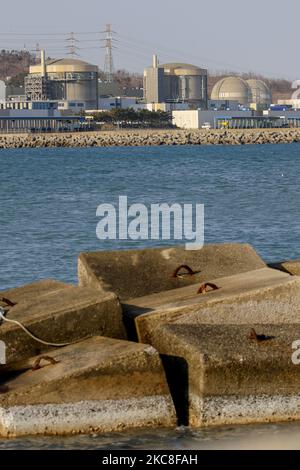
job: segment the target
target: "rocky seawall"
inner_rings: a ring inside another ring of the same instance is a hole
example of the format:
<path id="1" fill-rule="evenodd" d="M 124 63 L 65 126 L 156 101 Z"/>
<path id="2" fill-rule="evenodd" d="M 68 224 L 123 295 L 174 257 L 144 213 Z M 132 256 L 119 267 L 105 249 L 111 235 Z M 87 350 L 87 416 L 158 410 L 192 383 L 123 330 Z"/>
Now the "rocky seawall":
<path id="1" fill-rule="evenodd" d="M 245 130 L 138 130 L 125 130 L 105 132 L 92 132 L 53 134 L 24 134 L 0 135 L 0 148 L 34 148 L 57 147 L 100 147 L 123 146 L 149 146 L 172 145 L 235 145 L 258 144 L 274 144 L 279 143 L 284 144 L 300 142 L 300 129 L 249 129 Z"/>
<path id="2" fill-rule="evenodd" d="M 206 245 L 199 251 L 186 251 L 183 246 L 138 250 L 81 253 L 78 260 L 78 285 L 68 285 L 55 280 L 45 280 L 0 292 L 0 438 L 39 435 L 97 434 L 134 429 L 174 428 L 179 425 L 201 428 L 211 426 L 292 421 L 300 421 L 300 314 L 300 260 L 295 260 L 269 267 L 249 244 Z"/>

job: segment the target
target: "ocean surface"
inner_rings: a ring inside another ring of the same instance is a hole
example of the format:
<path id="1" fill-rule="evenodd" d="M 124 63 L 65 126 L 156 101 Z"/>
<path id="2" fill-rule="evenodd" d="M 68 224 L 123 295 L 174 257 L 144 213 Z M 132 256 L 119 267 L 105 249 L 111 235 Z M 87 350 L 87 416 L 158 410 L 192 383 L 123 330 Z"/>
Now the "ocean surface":
<path id="1" fill-rule="evenodd" d="M 98 205 L 104 203 L 117 204 L 120 195 L 127 195 L 129 204 L 142 203 L 148 205 L 156 203 L 205 204 L 205 243 L 241 242 L 250 243 L 267 262 L 275 262 L 300 257 L 300 144 L 286 145 L 244 146 L 96 148 L 88 149 L 38 149 L 0 150 L 0 291 L 44 278 L 53 278 L 68 282 L 76 282 L 77 258 L 81 251 L 137 248 L 162 245 L 161 241 L 99 241 L 96 236 L 96 228 L 99 218 L 95 215 Z M 153 431 L 140 435 L 133 434 L 63 439 L 31 439 L 12 441 L 0 441 L 0 447 L 56 447 L 103 448 L 109 447 L 132 448 L 149 448 L 153 447 L 184 448 L 225 445 L 253 436 L 259 431 L 267 438 L 283 433 L 300 433 L 298 424 L 223 428 L 218 430 L 194 431 L 182 429 L 174 431 Z M 176 242 L 163 242 L 168 245 Z"/>

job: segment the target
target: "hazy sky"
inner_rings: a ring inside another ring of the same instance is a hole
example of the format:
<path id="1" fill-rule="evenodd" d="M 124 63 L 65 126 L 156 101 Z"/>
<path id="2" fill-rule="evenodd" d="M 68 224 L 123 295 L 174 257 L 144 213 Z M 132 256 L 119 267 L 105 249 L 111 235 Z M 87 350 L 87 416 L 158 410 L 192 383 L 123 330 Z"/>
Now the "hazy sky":
<path id="1" fill-rule="evenodd" d="M 114 62 L 116 68 L 126 68 L 132 71 L 141 72 L 146 65 L 150 64 L 152 53 L 157 52 L 161 62 L 172 61 L 188 62 L 215 70 L 252 71 L 270 76 L 285 77 L 292 79 L 300 79 L 300 70 L 298 48 L 300 43 L 299 36 L 300 0 L 251 0 L 247 2 L 240 0 L 151 0 L 49 0 L 48 5 L 43 0 L 15 0 L 1 2 L 0 33 L 0 48 L 23 48 L 34 49 L 37 42 L 47 50 L 47 54 L 57 58 L 66 55 L 66 39 L 71 31 L 85 34 L 77 34 L 79 53 L 81 58 L 102 66 L 104 62 L 104 50 L 100 41 L 101 36 L 98 32 L 104 29 L 106 23 L 112 23 L 115 34 Z"/>

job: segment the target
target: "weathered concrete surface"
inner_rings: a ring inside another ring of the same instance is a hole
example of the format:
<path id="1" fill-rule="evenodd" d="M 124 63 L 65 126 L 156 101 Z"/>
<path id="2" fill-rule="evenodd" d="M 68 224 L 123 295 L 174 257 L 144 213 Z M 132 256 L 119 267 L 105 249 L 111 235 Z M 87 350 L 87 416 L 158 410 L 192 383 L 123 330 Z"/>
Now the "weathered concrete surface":
<path id="1" fill-rule="evenodd" d="M 53 365 L 42 364 L 42 368 L 33 372 L 31 368 L 37 358 L 30 359 L 1 376 L 2 384 L 8 390 L 0 395 L 0 436 L 11 437 L 29 434 L 62 434 L 117 431 L 130 428 L 165 426 L 176 426 L 176 418 L 174 408 L 159 355 L 151 346 L 101 337 L 95 337 L 65 348 L 53 350 L 49 354 L 57 363 Z"/>
<path id="2" fill-rule="evenodd" d="M 0 291 L 0 297 L 5 297 L 17 303 L 26 301 L 30 301 L 38 297 L 66 289 L 72 287 L 71 285 L 67 284 L 51 279 L 47 279 L 39 281 L 16 288 L 12 288 L 5 291 Z M 0 301 L 0 305 L 4 305 L 1 301 Z"/>
<path id="3" fill-rule="evenodd" d="M 277 265 L 278 268 L 295 276 L 300 276 L 300 260 L 291 260 L 278 264 L 280 265 Z"/>
<path id="4" fill-rule="evenodd" d="M 152 331 L 159 325 L 172 322 L 179 322 L 191 324 L 221 324 L 272 323 L 300 323 L 300 278 L 291 276 L 286 273 L 268 268 L 264 268 L 244 273 L 211 281 L 220 288 L 198 296 L 196 286 L 191 286 L 167 292 L 133 300 L 124 306 L 125 314 L 129 319 L 134 319 L 139 340 L 143 342 L 152 344 L 153 336 Z"/>
<path id="5" fill-rule="evenodd" d="M 205 426 L 235 424 L 243 424 L 255 422 L 271 422 L 300 419 L 300 367 L 292 363 L 292 343 L 300 338 L 300 324 L 258 325 L 254 323 L 247 325 L 198 325 L 173 323 L 158 326 L 151 342 L 164 356 L 164 362 L 178 415 L 182 424 L 198 427 Z M 265 341 L 256 341 L 250 337 L 252 327 L 257 333 L 266 337 Z"/>
<path id="6" fill-rule="evenodd" d="M 205 280 L 226 276 L 266 267 L 264 263 L 250 245 L 234 244 L 223 244 L 221 245 L 207 245 L 197 251 L 186 251 L 184 247 L 178 247 L 138 250 L 84 253 L 79 256 L 78 265 L 78 276 L 80 285 L 96 288 L 103 292 L 111 291 L 116 293 L 122 301 L 193 284 L 199 284 Z M 195 272 L 193 276 L 186 274 L 176 278 L 173 277 L 174 271 L 181 265 L 187 265 Z"/>
<path id="7" fill-rule="evenodd" d="M 61 344 L 75 341 L 95 335 L 108 336 L 122 339 L 126 337 L 125 329 L 123 323 L 121 306 L 116 296 L 111 293 L 102 293 L 93 289 L 66 285 L 52 281 L 42 281 L 30 285 L 0 293 L 0 297 L 5 297 L 17 302 L 16 306 L 10 308 L 6 316 L 10 319 L 19 321 L 36 336 L 47 342 Z M 0 327 L 0 339 L 6 343 L 6 358 L 9 363 L 33 356 L 49 349 L 49 347 L 38 342 L 31 338 L 17 325 L 4 322 Z"/>

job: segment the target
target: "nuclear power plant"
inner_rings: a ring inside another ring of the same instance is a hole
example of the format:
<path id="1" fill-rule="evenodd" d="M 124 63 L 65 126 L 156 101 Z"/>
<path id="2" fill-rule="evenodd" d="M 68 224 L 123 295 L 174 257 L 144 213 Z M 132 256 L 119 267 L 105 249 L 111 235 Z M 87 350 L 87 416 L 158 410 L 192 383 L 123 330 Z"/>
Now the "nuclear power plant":
<path id="1" fill-rule="evenodd" d="M 196 66 L 184 63 L 170 63 L 159 65 L 157 56 L 154 54 L 153 59 L 152 67 L 146 68 L 144 72 L 144 98 L 147 103 L 186 103 L 191 108 L 199 108 L 206 109 L 208 96 L 207 93 L 207 70 Z"/>
<path id="2" fill-rule="evenodd" d="M 71 101 L 82 102 L 87 109 L 98 109 L 98 67 L 87 63 L 81 60 L 71 58 L 55 60 L 45 62 L 45 52 L 41 51 L 41 65 L 30 66 L 29 74 L 25 79 L 25 91 L 26 99 L 32 101 L 43 101 L 48 100 L 73 102 Z"/>
<path id="3" fill-rule="evenodd" d="M 252 79 L 246 81 L 239 77 L 234 76 L 223 78 L 214 85 L 211 95 L 211 100 L 222 101 L 235 101 L 242 105 L 252 108 L 256 108 L 259 105 L 266 108 L 272 103 L 272 95 L 271 91 L 268 87 L 262 80 Z"/>
<path id="4" fill-rule="evenodd" d="M 272 105 L 272 91 L 264 81 L 259 79 L 250 79 L 246 80 L 239 76 L 227 76 L 219 80 L 212 88 L 211 96 L 208 95 L 208 72 L 206 68 L 184 62 L 169 62 L 160 64 L 156 53 L 152 58 L 152 65 L 144 69 L 143 86 L 127 88 L 115 81 L 113 62 L 113 29 L 107 24 L 105 42 L 105 66 L 102 75 L 97 66 L 76 58 L 76 42 L 73 34 L 68 58 L 52 59 L 46 60 L 45 50 L 41 50 L 40 62 L 30 66 L 23 85 L 15 92 L 4 82 L 0 82 L 0 131 L 10 132 L 23 130 L 33 132 L 39 129 L 43 131 L 60 130 L 83 130 L 90 129 L 94 114 L 128 107 L 135 110 L 164 111 L 169 113 L 169 123 L 179 127 L 190 129 L 266 127 L 298 125 L 300 121 L 300 116 L 296 115 L 298 100 L 292 100 L 288 106 Z"/>

